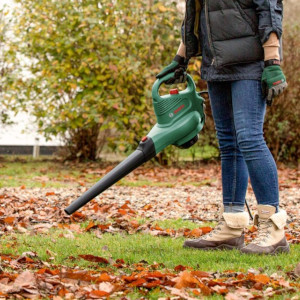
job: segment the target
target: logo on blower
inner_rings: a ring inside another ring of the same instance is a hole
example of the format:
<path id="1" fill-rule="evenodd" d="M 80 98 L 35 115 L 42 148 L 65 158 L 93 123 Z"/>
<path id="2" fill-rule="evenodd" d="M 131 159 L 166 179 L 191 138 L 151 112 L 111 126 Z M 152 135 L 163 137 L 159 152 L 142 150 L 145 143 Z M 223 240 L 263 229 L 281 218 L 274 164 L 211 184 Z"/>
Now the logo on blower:
<path id="1" fill-rule="evenodd" d="M 174 112 L 174 114 L 176 114 L 183 109 L 185 105 L 183 103 L 181 106 L 177 108 Z"/>

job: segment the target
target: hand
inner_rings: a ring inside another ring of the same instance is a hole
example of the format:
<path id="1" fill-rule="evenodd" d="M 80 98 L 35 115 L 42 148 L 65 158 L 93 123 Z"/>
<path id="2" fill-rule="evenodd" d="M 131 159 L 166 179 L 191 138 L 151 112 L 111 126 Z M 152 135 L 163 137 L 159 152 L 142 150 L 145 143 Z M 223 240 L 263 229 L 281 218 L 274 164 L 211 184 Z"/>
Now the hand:
<path id="1" fill-rule="evenodd" d="M 282 71 L 282 70 L 280 66 L 280 62 L 275 60 L 276 61 L 272 60 L 270 61 L 266 61 L 265 63 L 265 67 L 262 76 L 262 87 L 263 97 L 266 99 L 267 105 L 271 105 L 273 100 L 276 96 L 280 95 L 287 86 L 286 78 Z"/>
<path id="2" fill-rule="evenodd" d="M 177 55 L 176 55 L 172 62 L 159 73 L 155 78 L 159 79 L 170 73 L 175 72 L 174 77 L 166 81 L 165 84 L 169 85 L 178 83 L 182 83 L 186 81 L 186 72 L 188 65 L 188 60 L 181 56 Z"/>

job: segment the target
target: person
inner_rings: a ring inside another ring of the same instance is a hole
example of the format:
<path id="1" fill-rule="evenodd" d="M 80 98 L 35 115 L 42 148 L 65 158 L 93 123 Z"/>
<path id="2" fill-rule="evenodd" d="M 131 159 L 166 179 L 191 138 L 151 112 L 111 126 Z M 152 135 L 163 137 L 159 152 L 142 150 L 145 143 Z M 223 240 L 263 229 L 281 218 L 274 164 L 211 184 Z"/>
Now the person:
<path id="1" fill-rule="evenodd" d="M 191 57 L 202 56 L 201 71 L 201 78 L 207 81 L 209 95 L 221 156 L 223 205 L 221 206 L 219 222 L 213 231 L 198 239 L 184 241 L 184 247 L 203 249 L 240 249 L 241 253 L 272 254 L 282 252 L 289 252 L 289 245 L 285 237 L 284 227 L 288 218 L 285 210 L 279 209 L 279 195 L 277 167 L 264 139 L 263 128 L 266 105 L 271 105 L 274 98 L 287 87 L 286 79 L 280 66 L 282 58 L 281 52 L 282 22 L 283 9 L 282 0 L 187 0 L 185 15 L 181 30 L 182 40 L 176 55 L 172 62 L 155 77 L 160 78 L 174 71 L 174 75 L 166 84 L 185 82 L 188 63 Z M 245 199 L 249 177 L 258 204 L 254 222 L 258 227 L 257 237 L 245 246 L 243 230 L 249 223 L 249 216 L 244 210 Z"/>

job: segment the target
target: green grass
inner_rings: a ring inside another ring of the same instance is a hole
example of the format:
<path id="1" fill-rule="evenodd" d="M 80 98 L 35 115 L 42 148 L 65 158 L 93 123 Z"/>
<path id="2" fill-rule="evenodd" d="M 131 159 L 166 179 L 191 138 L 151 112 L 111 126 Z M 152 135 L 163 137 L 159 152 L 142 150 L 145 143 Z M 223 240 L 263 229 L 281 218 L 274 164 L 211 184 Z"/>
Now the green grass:
<path id="1" fill-rule="evenodd" d="M 188 220 L 178 219 L 167 219 L 165 220 L 159 220 L 155 223 L 158 224 L 161 228 L 165 229 L 169 229 L 168 228 L 177 230 L 181 228 L 188 228 L 192 230 L 193 229 L 206 226 L 214 227 L 215 226 L 215 222 L 202 222 L 196 223 Z"/>
<path id="2" fill-rule="evenodd" d="M 51 157 L 35 159 L 29 156 L 18 157 L 14 156 L 5 156 L 0 158 L 0 187 L 19 187 L 24 186 L 27 188 L 64 188 L 77 187 L 82 185 L 86 186 L 90 186 L 100 179 L 99 175 L 95 174 L 90 174 L 86 172 L 86 168 L 89 168 L 89 165 L 84 163 L 79 164 L 73 163 L 64 164 L 57 160 Z M 135 180 L 134 181 L 130 180 L 126 177 L 125 177 L 117 183 L 117 185 L 133 187 L 153 186 L 164 187 L 172 187 L 176 185 L 176 178 L 171 178 L 169 182 L 157 182 L 145 179 Z M 207 179 L 199 182 L 192 182 L 180 183 L 183 185 L 203 186 L 208 184 Z M 94 164 L 92 168 L 98 165 Z M 187 150 L 179 150 L 182 151 L 189 151 Z"/>
<path id="3" fill-rule="evenodd" d="M 179 160 L 182 161 L 190 161 L 202 159 L 200 160 L 206 160 L 218 157 L 219 153 L 218 149 L 208 145 L 201 146 L 197 143 L 196 145 L 188 149 L 180 149 L 178 150 Z"/>
<path id="4" fill-rule="evenodd" d="M 11 157 L 7 156 L 2 160 L 0 162 L 1 167 L 0 170 L 0 187 L 15 187 L 26 186 L 26 188 L 39 187 L 52 187 L 56 188 L 69 186 L 72 185 L 79 185 L 80 183 L 76 182 L 79 178 L 80 173 L 78 169 L 72 167 L 61 163 L 52 159 L 39 159 L 35 160 L 30 157 Z M 89 176 L 85 176 L 85 179 L 89 180 Z"/>
<path id="5" fill-rule="evenodd" d="M 135 263 L 145 259 L 149 264 L 158 263 L 162 263 L 168 268 L 173 268 L 178 265 L 188 266 L 205 271 L 222 271 L 227 270 L 246 271 L 250 268 L 261 268 L 268 274 L 277 273 L 280 267 L 284 270 L 291 270 L 300 260 L 300 245 L 291 245 L 291 252 L 288 254 L 282 254 L 275 256 L 268 256 L 246 255 L 240 254 L 237 250 L 231 251 L 202 251 L 182 248 L 184 238 L 156 237 L 146 234 L 139 233 L 134 235 L 122 234 L 104 234 L 102 239 L 97 238 L 93 233 L 89 233 L 75 234 L 75 239 L 70 239 L 60 236 L 63 231 L 58 229 L 50 231 L 47 235 L 36 235 L 12 234 L 8 236 L 2 236 L 0 243 L 0 252 L 4 254 L 20 254 L 26 251 L 36 251 L 40 259 L 47 260 L 49 257 L 46 252 L 47 249 L 57 254 L 51 263 L 72 266 L 77 265 L 84 268 L 89 268 L 97 265 L 97 263 L 92 263 L 78 258 L 74 261 L 69 259 L 70 256 L 76 257 L 82 254 L 90 254 L 107 258 L 111 257 L 114 259 L 123 259 L 128 263 Z M 109 250 L 102 250 L 105 245 Z"/>

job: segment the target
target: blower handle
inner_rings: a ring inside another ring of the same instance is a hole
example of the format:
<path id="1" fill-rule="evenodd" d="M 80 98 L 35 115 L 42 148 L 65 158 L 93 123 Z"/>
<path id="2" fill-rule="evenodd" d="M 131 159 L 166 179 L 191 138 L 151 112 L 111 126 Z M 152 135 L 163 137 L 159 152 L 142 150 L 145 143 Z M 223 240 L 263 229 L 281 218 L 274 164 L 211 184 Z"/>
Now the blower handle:
<path id="1" fill-rule="evenodd" d="M 173 72 L 172 72 L 159 79 L 157 79 L 153 85 L 152 90 L 152 97 L 154 101 L 159 101 L 164 99 L 159 95 L 159 90 L 160 86 L 168 80 L 174 77 L 175 73 Z M 196 91 L 196 87 L 194 82 L 192 78 L 188 73 L 187 76 L 187 88 L 182 92 L 194 92 Z"/>

